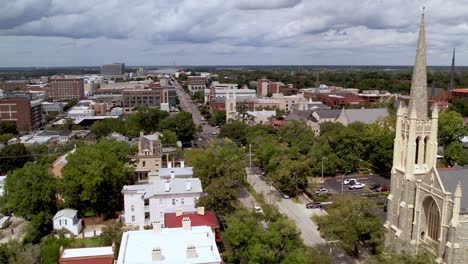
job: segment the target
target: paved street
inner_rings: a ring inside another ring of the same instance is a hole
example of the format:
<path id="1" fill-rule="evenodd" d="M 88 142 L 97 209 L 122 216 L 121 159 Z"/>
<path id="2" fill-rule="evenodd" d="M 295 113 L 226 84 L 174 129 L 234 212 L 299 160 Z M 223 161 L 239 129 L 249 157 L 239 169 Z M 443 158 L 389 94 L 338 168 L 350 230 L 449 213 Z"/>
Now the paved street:
<path id="1" fill-rule="evenodd" d="M 264 198 L 267 203 L 278 206 L 279 211 L 294 220 L 298 229 L 300 230 L 302 239 L 303 239 L 305 245 L 310 246 L 325 243 L 325 241 L 320 235 L 320 233 L 317 229 L 317 225 L 309 218 L 314 214 L 322 214 L 321 209 L 306 209 L 305 204 L 303 203 L 296 203 L 291 199 L 283 199 L 276 190 L 270 190 L 270 186 L 258 175 L 249 171 L 247 178 L 249 183 L 251 184 L 257 193 L 264 195 Z"/>
<path id="2" fill-rule="evenodd" d="M 193 121 L 197 126 L 202 124 L 202 132 L 195 136 L 195 144 L 204 146 L 208 140 L 212 139 L 216 137 L 217 133 L 219 133 L 219 129 L 216 128 L 209 125 L 205 122 L 205 126 L 202 120 L 202 116 L 198 110 L 197 105 L 191 99 L 190 95 L 186 93 L 182 87 L 177 81 L 178 80 L 173 79 L 173 82 L 176 89 L 176 92 L 180 102 L 180 106 L 183 111 L 191 112 Z"/>

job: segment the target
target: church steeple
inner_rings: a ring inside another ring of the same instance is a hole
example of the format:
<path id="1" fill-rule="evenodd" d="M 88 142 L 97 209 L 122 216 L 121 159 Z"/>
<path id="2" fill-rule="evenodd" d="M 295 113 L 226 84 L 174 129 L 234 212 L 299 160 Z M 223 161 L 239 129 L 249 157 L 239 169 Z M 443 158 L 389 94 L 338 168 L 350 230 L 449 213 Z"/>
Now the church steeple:
<path id="1" fill-rule="evenodd" d="M 428 116 L 427 83 L 426 55 L 425 33 L 424 12 L 421 17 L 420 29 L 419 34 L 418 44 L 417 46 L 415 63 L 413 71 L 412 82 L 411 86 L 410 99 L 408 111 L 408 115 L 410 114 L 413 108 L 416 110 L 417 118 L 425 120 Z"/>
<path id="2" fill-rule="evenodd" d="M 455 87 L 454 79 L 455 69 L 455 49 L 454 47 L 453 52 L 451 68 L 450 77 L 450 81 L 449 92 L 451 92 Z"/>

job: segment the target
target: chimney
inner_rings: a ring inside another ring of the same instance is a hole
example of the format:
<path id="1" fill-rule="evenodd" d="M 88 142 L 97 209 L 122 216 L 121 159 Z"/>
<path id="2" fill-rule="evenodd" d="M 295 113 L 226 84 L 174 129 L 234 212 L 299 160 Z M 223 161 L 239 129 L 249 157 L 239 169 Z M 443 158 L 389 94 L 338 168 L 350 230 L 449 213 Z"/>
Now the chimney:
<path id="1" fill-rule="evenodd" d="M 183 168 L 185 167 L 185 162 L 184 161 L 180 161 L 180 167 Z"/>
<path id="2" fill-rule="evenodd" d="M 112 243 L 112 249 L 113 255 L 115 252 L 116 247 L 115 249 L 115 243 Z"/>
<path id="3" fill-rule="evenodd" d="M 205 208 L 203 207 L 197 207 L 197 214 L 200 215 L 205 215 Z"/>
<path id="4" fill-rule="evenodd" d="M 174 179 L 175 177 L 175 173 L 172 169 L 171 174 L 171 179 Z"/>
<path id="5" fill-rule="evenodd" d="M 186 181 L 186 191 L 191 191 L 192 189 L 191 182 L 190 181 Z"/>
<path id="6" fill-rule="evenodd" d="M 183 215 L 183 210 L 179 208 L 177 209 L 176 210 L 176 217 Z"/>
<path id="7" fill-rule="evenodd" d="M 182 226 L 184 230 L 191 230 L 191 221 L 189 217 L 183 217 L 182 222 Z"/>
<path id="8" fill-rule="evenodd" d="M 162 251 L 161 253 L 161 248 L 159 247 L 155 247 L 154 249 L 153 247 L 152 254 L 152 261 L 159 261 L 163 260 Z"/>
<path id="9" fill-rule="evenodd" d="M 165 192 L 169 192 L 170 190 L 170 181 L 166 181 L 165 186 Z"/>
<path id="10" fill-rule="evenodd" d="M 197 258 L 198 256 L 195 246 L 192 244 L 187 246 L 187 258 Z"/>
<path id="11" fill-rule="evenodd" d="M 153 222 L 153 231 L 157 233 L 161 233 L 162 229 L 162 227 L 160 221 L 157 221 Z"/>
<path id="12" fill-rule="evenodd" d="M 172 168 L 172 164 L 169 160 L 167 163 L 167 168 Z"/>

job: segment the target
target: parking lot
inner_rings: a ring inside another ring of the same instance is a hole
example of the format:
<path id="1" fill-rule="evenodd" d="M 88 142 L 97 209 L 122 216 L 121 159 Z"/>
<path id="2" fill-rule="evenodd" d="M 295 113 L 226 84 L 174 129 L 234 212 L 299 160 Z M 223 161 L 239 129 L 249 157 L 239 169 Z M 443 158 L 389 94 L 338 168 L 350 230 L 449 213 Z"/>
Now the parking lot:
<path id="1" fill-rule="evenodd" d="M 390 186 L 390 179 L 388 179 L 378 175 L 351 174 L 344 176 L 344 179 L 356 179 L 357 181 L 366 185 L 363 189 L 350 190 L 347 185 L 343 185 L 343 194 L 353 195 L 358 196 L 365 196 L 366 194 L 373 193 L 369 188 L 375 184 L 379 184 L 385 186 Z M 339 176 L 331 177 L 324 178 L 324 182 L 322 185 L 335 195 L 340 195 L 342 186 L 343 177 L 340 174 Z M 386 219 L 386 212 L 384 212 L 383 208 L 386 201 L 386 196 L 378 197 L 367 198 L 372 200 L 378 204 L 379 208 L 376 212 L 382 219 Z"/>

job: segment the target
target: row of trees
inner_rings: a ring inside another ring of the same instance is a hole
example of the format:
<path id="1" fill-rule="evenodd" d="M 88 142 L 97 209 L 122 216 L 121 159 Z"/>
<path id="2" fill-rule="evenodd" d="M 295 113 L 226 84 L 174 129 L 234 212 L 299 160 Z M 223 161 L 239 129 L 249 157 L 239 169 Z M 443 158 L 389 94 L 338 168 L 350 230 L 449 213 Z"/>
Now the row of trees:
<path id="1" fill-rule="evenodd" d="M 24 242 L 38 243 L 41 237 L 49 233 L 52 227 L 51 223 L 53 215 L 61 208 L 71 207 L 77 209 L 80 213 L 101 214 L 111 214 L 120 209 L 120 193 L 123 185 L 133 183 L 134 178 L 133 168 L 129 166 L 130 158 L 136 150 L 136 148 L 114 140 L 101 140 L 95 145 L 78 147 L 75 153 L 67 155 L 67 163 L 62 170 L 63 178 L 55 178 L 50 172 L 53 159 L 48 156 L 38 160 L 34 163 L 28 162 L 21 168 L 13 170 L 5 180 L 5 194 L 1 199 L 1 206 L 3 213 L 14 212 L 16 216 L 22 217 L 29 221 Z"/>
<path id="2" fill-rule="evenodd" d="M 323 174 L 328 175 L 334 175 L 338 172 L 342 173 L 371 170 L 385 174 L 389 173 L 392 166 L 393 149 L 396 116 L 392 114 L 387 118 L 371 124 L 355 123 L 345 126 L 339 123 L 322 123 L 319 137 L 303 122 L 295 121 L 287 123 L 277 130 L 264 125 L 249 126 L 240 121 L 230 122 L 221 127 L 219 138 L 229 138 L 241 146 L 251 145 L 254 162 L 266 171 L 277 188 L 289 194 L 294 195 L 306 189 L 309 183 L 308 177 L 321 175 L 323 162 Z M 463 124 L 463 119 L 459 113 L 452 111 L 441 111 L 439 118 L 439 144 L 445 147 L 444 156 L 445 165 L 462 165 L 468 163 L 467 150 L 463 149 L 460 143 L 460 138 L 468 133 L 467 126 Z"/>
<path id="3" fill-rule="evenodd" d="M 155 109 L 147 108 L 139 108 L 135 113 L 128 115 L 123 118 L 113 119 L 105 119 L 94 124 L 91 128 L 91 132 L 95 138 L 99 138 L 107 136 L 113 132 L 117 132 L 131 138 L 138 137 L 141 131 L 147 133 L 166 130 L 174 132 L 179 140 L 184 143 L 189 142 L 192 140 L 197 129 L 193 122 L 191 114 L 187 112 L 182 112 L 171 115 L 167 112 Z"/>
<path id="4" fill-rule="evenodd" d="M 287 123 L 277 130 L 268 126 L 258 125 L 251 127 L 239 121 L 234 121 L 224 125 L 221 129 L 219 137 L 228 137 L 241 146 L 251 145 L 254 162 L 266 172 L 277 188 L 290 195 L 295 195 L 308 187 L 310 177 L 321 175 L 322 162 L 325 175 L 334 175 L 338 172 L 354 171 L 372 166 L 382 171 L 390 171 L 392 157 L 394 132 L 377 124 L 367 125 L 357 123 L 346 127 L 338 123 L 326 123 L 322 125 L 320 136 L 315 136 L 314 132 L 303 122 L 295 121 Z"/>
<path id="5" fill-rule="evenodd" d="M 260 214 L 240 208 L 238 200 L 238 189 L 245 187 L 246 171 L 245 173 L 246 161 L 245 148 L 239 146 L 230 140 L 226 139 L 218 141 L 210 141 L 205 149 L 197 149 L 189 150 L 185 155 L 187 162 L 194 167 L 194 177 L 200 177 L 207 195 L 200 198 L 197 204 L 215 212 L 221 225 L 224 230 L 223 234 L 226 250 L 223 254 L 223 258 L 226 262 L 235 263 L 330 263 L 329 258 L 317 249 L 307 249 L 303 244 L 294 223 L 274 210 L 265 210 L 265 215 Z"/>
<path id="6" fill-rule="evenodd" d="M 407 69 L 397 69 L 390 71 L 386 70 L 364 69 L 312 69 L 308 70 L 286 69 L 253 70 L 225 69 L 212 71 L 219 75 L 219 81 L 228 82 L 235 82 L 241 87 L 245 85 L 255 88 L 255 85 L 249 84 L 253 80 L 257 80 L 261 78 L 266 78 L 275 81 L 279 81 L 288 84 L 292 83 L 294 87 L 299 88 L 315 87 L 317 82 L 333 86 L 357 88 L 361 90 L 368 90 L 373 89 L 386 90 L 393 93 L 398 93 L 409 94 L 410 90 L 412 74 L 412 70 L 408 67 Z M 450 82 L 450 75 L 447 70 L 435 69 L 428 72 L 428 84 L 434 83 L 435 87 L 441 87 L 447 89 Z M 464 71 L 460 71 L 455 74 L 455 83 L 460 87 L 464 87 L 468 86 L 468 72 Z"/>

